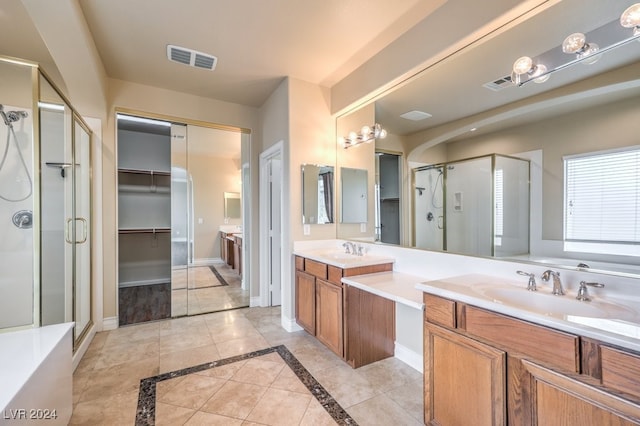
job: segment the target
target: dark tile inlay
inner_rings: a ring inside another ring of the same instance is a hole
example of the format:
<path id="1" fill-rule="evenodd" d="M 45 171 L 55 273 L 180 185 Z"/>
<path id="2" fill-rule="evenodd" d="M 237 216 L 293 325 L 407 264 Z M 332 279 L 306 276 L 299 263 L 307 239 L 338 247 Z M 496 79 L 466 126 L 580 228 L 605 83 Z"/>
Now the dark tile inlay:
<path id="1" fill-rule="evenodd" d="M 227 281 L 224 278 L 217 270 L 213 265 L 209 265 L 209 267 L 213 273 L 219 281 L 221 286 L 227 286 L 229 285 Z"/>
<path id="2" fill-rule="evenodd" d="M 135 426 L 155 425 L 156 386 L 158 382 L 190 374 L 240 361 L 262 356 L 276 351 L 289 367 L 312 394 L 339 425 L 357 425 L 356 421 L 348 414 L 328 392 L 306 369 L 284 345 L 280 345 L 232 357 L 174 371 L 147 378 L 141 380 L 140 385 L 138 405 Z"/>

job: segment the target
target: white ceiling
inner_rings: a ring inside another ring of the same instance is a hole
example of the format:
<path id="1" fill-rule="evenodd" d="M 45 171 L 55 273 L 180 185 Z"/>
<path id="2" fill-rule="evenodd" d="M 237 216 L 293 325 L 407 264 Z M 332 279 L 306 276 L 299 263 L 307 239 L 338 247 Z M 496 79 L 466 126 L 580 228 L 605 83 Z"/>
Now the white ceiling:
<path id="1" fill-rule="evenodd" d="M 444 0 L 271 0 L 247 0 L 239 1 L 217 0 L 78 0 L 109 77 L 251 106 L 261 106 L 286 75 L 329 88 L 437 8 Z M 166 47 L 169 43 L 216 56 L 219 62 L 213 72 L 167 61 Z"/>

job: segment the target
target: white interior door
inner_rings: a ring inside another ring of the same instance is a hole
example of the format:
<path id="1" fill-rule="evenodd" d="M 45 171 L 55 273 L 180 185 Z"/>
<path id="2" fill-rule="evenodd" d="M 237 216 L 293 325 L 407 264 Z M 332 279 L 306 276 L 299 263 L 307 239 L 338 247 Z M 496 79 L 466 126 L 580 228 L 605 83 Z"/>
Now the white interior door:
<path id="1" fill-rule="evenodd" d="M 271 158 L 268 165 L 270 178 L 269 191 L 269 262 L 270 306 L 277 306 L 281 305 L 281 263 L 281 254 L 282 234 L 281 217 L 282 219 L 281 204 L 282 193 L 281 170 L 282 166 L 280 157 Z"/>

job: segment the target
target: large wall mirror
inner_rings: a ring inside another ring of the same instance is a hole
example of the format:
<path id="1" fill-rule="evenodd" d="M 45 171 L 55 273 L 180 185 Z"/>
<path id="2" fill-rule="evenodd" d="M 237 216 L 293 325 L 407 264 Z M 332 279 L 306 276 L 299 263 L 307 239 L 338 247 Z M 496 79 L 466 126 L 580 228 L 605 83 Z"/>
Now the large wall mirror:
<path id="1" fill-rule="evenodd" d="M 336 128 L 339 136 L 378 122 L 389 135 L 363 147 L 338 148 L 337 169 L 358 166 L 376 176 L 376 154 L 392 151 L 401 155 L 400 244 L 404 246 L 482 256 L 490 256 L 574 268 L 584 263 L 592 270 L 639 276 L 640 234 L 638 223 L 629 225 L 628 218 L 639 216 L 640 200 L 622 195 L 625 208 L 613 208 L 620 182 L 597 189 L 607 202 L 589 207 L 588 214 L 600 212 L 580 234 L 579 200 L 566 198 L 575 182 L 587 185 L 589 181 L 612 182 L 624 175 L 625 160 L 615 156 L 640 147 L 640 41 L 631 40 L 598 56 L 597 61 L 581 61 L 551 73 L 546 82 L 531 82 L 518 86 L 510 82 L 514 60 L 526 55 L 538 60 L 556 56 L 565 62 L 573 61 L 577 56 L 561 52 L 563 40 L 572 33 L 585 33 L 592 43 L 609 46 L 612 39 L 633 37 L 633 30 L 619 26 L 620 15 L 634 0 L 564 0 L 523 17 L 467 47 L 365 105 L 338 118 Z M 447 224 L 453 233 L 455 214 L 461 216 L 477 208 L 469 190 L 438 192 L 452 186 L 471 159 L 486 158 L 465 180 L 473 181 L 473 173 L 486 174 L 489 180 L 486 197 L 494 204 L 484 214 L 470 214 L 476 221 L 464 225 L 467 233 L 491 230 L 492 250 L 475 251 L 446 245 Z M 370 222 L 366 232 L 338 223 L 337 237 L 380 241 L 375 232 L 377 224 Z M 510 233 L 528 232 L 521 249 L 504 252 L 495 245 L 509 240 Z M 517 201 L 524 214 L 519 213 L 497 235 L 499 216 L 513 213 L 506 199 Z M 600 28 L 615 20 L 616 26 L 610 35 Z M 582 168 L 582 173 L 567 174 L 574 163 Z M 504 197 L 503 211 L 497 212 L 497 197 Z M 369 178 L 369 194 L 374 194 L 376 181 Z M 370 201 L 368 209 L 370 219 L 377 207 Z M 609 229 L 624 223 L 627 231 Z M 522 199 L 525 189 L 529 191 L 528 200 Z M 498 192 L 498 178 L 504 191 Z M 516 180 L 506 177 L 515 172 Z"/>

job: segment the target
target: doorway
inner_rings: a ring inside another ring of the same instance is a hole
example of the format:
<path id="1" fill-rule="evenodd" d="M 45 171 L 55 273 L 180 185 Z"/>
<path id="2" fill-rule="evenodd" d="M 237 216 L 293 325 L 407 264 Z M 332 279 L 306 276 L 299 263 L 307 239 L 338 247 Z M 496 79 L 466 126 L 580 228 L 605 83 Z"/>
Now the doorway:
<path id="1" fill-rule="evenodd" d="M 261 181 L 260 196 L 265 202 L 260 202 L 260 241 L 260 255 L 261 271 L 260 302 L 261 306 L 281 306 L 282 290 L 282 275 L 283 271 L 282 264 L 282 246 L 283 180 L 282 157 L 283 143 L 281 141 L 260 154 L 260 175 Z"/>

